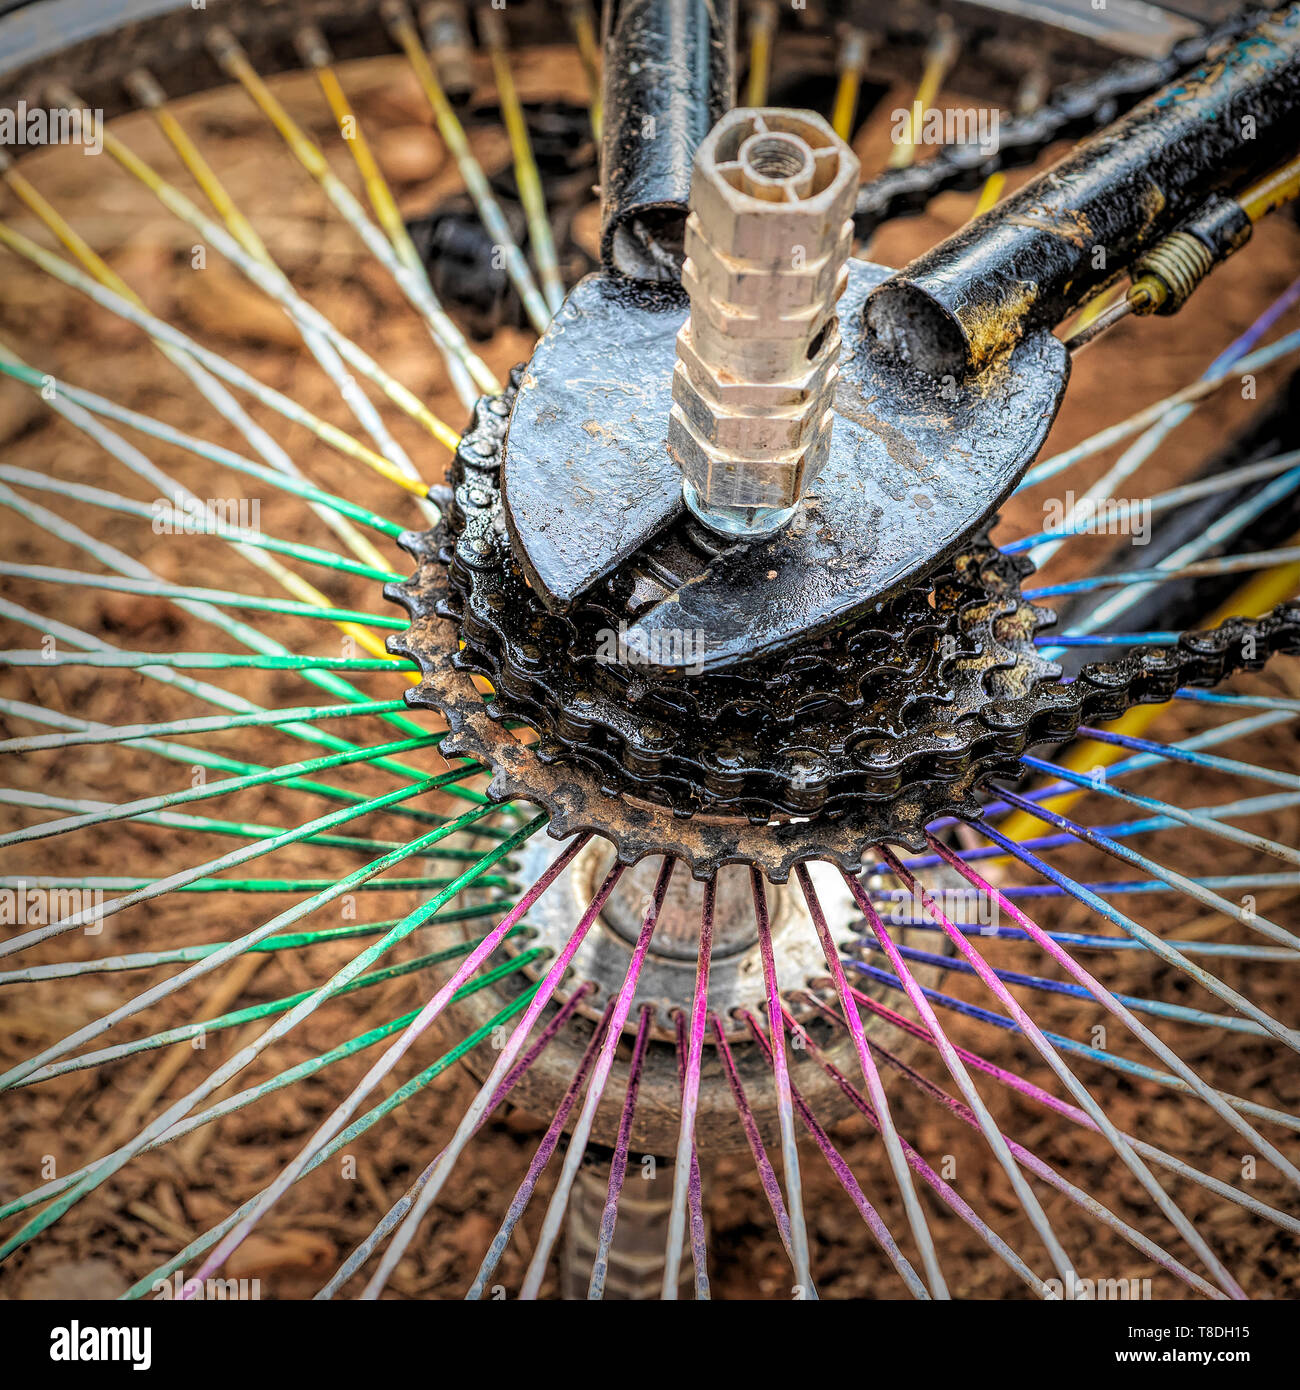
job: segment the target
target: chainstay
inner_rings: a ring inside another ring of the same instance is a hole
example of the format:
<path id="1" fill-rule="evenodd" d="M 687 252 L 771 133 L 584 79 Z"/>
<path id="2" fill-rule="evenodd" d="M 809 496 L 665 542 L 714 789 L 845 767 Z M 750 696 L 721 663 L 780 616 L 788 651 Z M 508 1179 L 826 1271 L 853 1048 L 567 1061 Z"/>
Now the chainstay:
<path id="1" fill-rule="evenodd" d="M 949 191 L 975 191 L 991 174 L 1033 164 L 1053 142 L 1081 139 L 1103 128 L 1187 70 L 1203 62 L 1217 46 L 1232 41 L 1260 24 L 1277 6 L 1258 6 L 1237 14 L 1205 32 L 1180 39 L 1163 59 L 1124 59 L 1094 77 L 1061 85 L 1035 111 L 1005 118 L 999 124 L 997 150 L 988 155 L 976 144 L 941 146 L 930 160 L 904 168 L 888 170 L 861 186 L 853 215 L 856 235 L 865 240 L 890 218 L 922 214 L 935 197 Z"/>

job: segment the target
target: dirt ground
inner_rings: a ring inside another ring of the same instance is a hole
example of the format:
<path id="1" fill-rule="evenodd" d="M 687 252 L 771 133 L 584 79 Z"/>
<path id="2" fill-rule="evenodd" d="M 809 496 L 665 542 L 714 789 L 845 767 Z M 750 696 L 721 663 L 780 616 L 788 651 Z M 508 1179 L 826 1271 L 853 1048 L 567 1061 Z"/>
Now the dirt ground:
<path id="1" fill-rule="evenodd" d="M 364 1071 L 373 1052 L 354 1057 L 127 1166 L 4 1266 L 0 1298 L 113 1297 L 264 1186 Z M 283 319 L 214 255 L 194 270 L 194 236 L 109 161 L 62 150 L 24 164 L 32 180 L 158 313 L 330 420 L 350 424 L 331 386 Z M 301 291 L 449 421 L 462 414 L 419 322 L 242 95 L 223 92 L 181 110 L 203 150 Z M 457 1068 L 349 1148 L 355 1170 L 331 1162 L 297 1185 L 226 1267 L 230 1277 L 259 1278 L 263 1298 L 310 1297 L 445 1141 L 474 1088 Z M 1299 262 L 1295 224 L 1275 218 L 1179 318 L 1123 325 L 1080 358 L 1048 455 L 1186 384 L 1292 280 Z M 0 1159 L 0 1202 L 101 1155 L 258 1033 L 248 1024 L 193 1048 L 186 1043 L 50 1081 L 8 1098 Z M 235 449 L 242 442 L 132 328 L 6 255 L 0 267 L 0 340 L 36 366 Z M 389 1289 L 394 1297 L 461 1296 L 550 1118 L 511 1110 L 494 1118 L 472 1145 Z M 1293 1202 L 1263 1158 L 1251 1173 L 1245 1143 L 1204 1107 L 1154 1083 L 1081 1062 L 1080 1074 L 1118 1125 L 1272 1205 Z M 706 1158 L 704 1176 L 714 1297 L 786 1297 L 790 1270 L 748 1154 Z M 405 71 L 388 60 L 349 68 L 345 83 L 407 214 L 423 212 L 460 186 Z M 984 1141 L 894 1074 L 887 1083 L 898 1126 L 1038 1272 L 1050 1273 L 1042 1248 Z M 1193 1262 L 1101 1140 L 989 1082 L 980 1087 L 1000 1126 L 1146 1234 Z M 173 894 L 109 921 L 102 936 L 58 942 L 30 963 L 230 939 L 292 903 L 288 894 Z M 5 597 L 131 650 L 235 650 L 234 642 L 163 600 L 6 579 Z M 132 825 L 6 851 L 0 872 L 158 876 L 230 849 L 237 841 L 187 829 Z M 816 1149 L 804 1149 L 803 1176 L 817 1284 L 823 1297 L 899 1297 L 903 1287 Z M 151 501 L 155 494 L 23 388 L 0 382 L 0 444 L 5 462 Z M 204 714 L 191 696 L 131 673 L 72 669 L 0 673 L 0 694 L 112 724 Z M 119 746 L 8 759 L 0 782 L 58 796 L 117 802 L 189 785 L 191 768 Z M 167 968 L 18 987 L 0 993 L 0 1056 L 17 1062 L 172 972 Z M 48 496 L 44 504 L 171 581 L 270 593 L 269 582 L 216 540 L 156 535 L 139 519 Z M 1167 1185 L 1253 1297 L 1294 1297 L 1300 1288 L 1297 1239 L 1186 1181 Z M 1293 1113 L 1300 1107 L 1300 1071 L 1281 1047 L 1244 1033 L 1160 1020 L 1155 1030 L 1212 1084 Z M 219 972 L 116 1031 L 124 1038 L 309 988 L 352 956 L 347 943 L 262 957 L 229 988 Z M 427 995 L 421 976 L 406 976 L 327 1005 L 239 1079 L 247 1085 L 418 1006 Z M 1185 1289 L 1057 1193 L 1039 1187 L 1046 1211 L 1085 1276 L 1151 1279 L 1155 1297 L 1183 1297 Z M 420 521 L 412 499 L 253 405 L 313 480 L 410 526 Z M 256 495 L 266 532 L 335 547 L 334 537 L 293 498 L 237 482 L 171 448 L 146 444 L 147 454 L 204 495 Z M 1150 492 L 1182 480 L 1254 407 L 1233 389 L 1217 394 L 1166 442 L 1141 477 Z M 928 1205 L 944 1269 L 957 1296 L 1015 1298 L 1026 1290 L 963 1223 Z M 1148 955 L 1111 953 L 1085 961 L 1109 987 L 1221 1013 L 1225 1006 Z M 1238 846 L 1179 831 L 1144 837 L 1143 850 L 1184 873 L 1256 872 L 1280 867 Z M 905 1221 L 877 1140 L 860 1119 L 837 1125 L 832 1138 L 906 1250 Z M 1118 899 L 1136 918 L 1163 935 L 1245 941 L 1245 928 L 1169 893 Z M 971 196 L 946 195 L 927 216 L 884 228 L 870 249 L 874 259 L 899 265 L 970 216 Z M 1219 975 L 1282 1021 L 1295 1021 L 1300 987 L 1292 968 L 1223 962 Z M 1267 790 L 1218 773 L 1161 767 L 1143 785 L 1150 795 L 1205 805 Z M 270 788 L 223 799 L 209 814 L 288 827 L 326 807 L 291 791 Z M 945 1013 L 952 1038 L 1047 1087 L 1048 1072 L 1009 1034 Z M 96 562 L 4 511 L 0 550 L 11 561 L 97 568 Z M 294 78 L 276 88 L 354 187 L 359 187 L 312 81 Z M 1046 1029 L 1088 1043 L 1104 1016 L 1093 1005 L 1016 989 Z M 311 702 L 313 689 L 291 673 L 238 672 L 213 679 L 267 706 Z M 309 619 L 257 614 L 251 620 L 295 652 L 337 653 L 342 635 Z M 555 49 L 519 64 L 525 98 L 581 89 L 571 54 Z M 203 747 L 270 765 L 297 755 L 302 746 L 272 730 L 206 737 Z M 1300 773 L 1300 746 L 1290 725 L 1229 744 L 1228 755 Z M 513 1293 L 524 1273 L 558 1163 L 553 1161 L 496 1277 Z M 246 872 L 319 878 L 349 859 L 298 845 Z M 174 156 L 145 118 L 130 117 L 118 129 L 138 151 L 192 192 Z M 1068 899 L 1043 898 L 1032 909 L 1049 930 L 1098 930 L 1097 917 Z M 385 611 L 369 581 L 311 572 L 332 601 Z M 1300 668 L 1293 663 L 1238 682 L 1234 688 L 1300 697 Z M 394 432 L 431 477 L 446 454 L 392 411 Z M 499 375 L 530 352 L 530 336 L 507 330 L 482 348 Z M 1073 850 L 1054 861 L 1081 878 L 1136 876 L 1090 851 Z M 361 920 L 396 918 L 416 902 L 413 892 L 364 893 Z M 883 165 L 888 129 L 884 110 L 858 137 L 864 171 Z M 1225 718 L 1178 706 L 1152 726 L 1166 739 Z M 1300 844 L 1300 811 L 1290 809 L 1248 822 L 1284 844 Z M 1040 494 L 1008 506 L 1000 536 L 1042 526 Z M 1294 890 L 1259 893 L 1258 912 L 1300 928 Z M 991 942 L 990 961 L 1062 978 L 1051 962 Z M 366 793 L 392 786 L 374 769 L 342 769 L 336 783 Z M 339 720 L 331 728 L 359 741 L 399 736 L 370 720 Z M 475 133 L 476 152 L 489 169 L 506 162 L 505 136 Z M 406 827 L 374 817 L 345 827 L 353 834 L 389 837 Z M 39 646 L 40 629 L 5 623 L 5 646 Z M 1070 475 L 1079 493 L 1114 459 L 1112 450 Z M 1135 1059 L 1146 1055 L 1113 1025 L 1103 1046 Z M 982 988 L 951 974 L 944 989 L 983 1004 Z M 391 697 L 395 677 L 360 676 L 362 689 Z M 1093 797 L 1085 809 L 1100 823 L 1123 813 Z M 438 1055 L 424 1038 L 403 1078 Z M 0 719 L 4 737 L 34 732 L 26 721 Z M 916 1053 L 918 1069 L 947 1083 L 930 1055 Z M 35 223 L 6 200 L 5 215 L 30 232 Z M 1262 398 L 1283 378 L 1277 370 L 1258 381 Z M 30 824 L 31 811 L 9 810 L 4 824 Z M 1286 1144 L 1288 1132 L 1266 1122 L 1266 1137 Z M 814 1061 L 795 1054 L 795 1082 Z M 408 759 L 440 770 L 433 753 Z"/>

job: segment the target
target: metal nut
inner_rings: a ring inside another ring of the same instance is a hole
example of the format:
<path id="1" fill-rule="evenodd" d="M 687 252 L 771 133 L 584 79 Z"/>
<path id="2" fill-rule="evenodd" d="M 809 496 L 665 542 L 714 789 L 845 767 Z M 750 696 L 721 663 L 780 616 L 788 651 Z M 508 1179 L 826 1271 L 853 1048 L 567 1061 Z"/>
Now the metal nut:
<path id="1" fill-rule="evenodd" d="M 727 531 L 769 529 L 759 515 L 737 522 L 735 509 L 788 513 L 815 479 L 828 458 L 840 343 L 835 306 L 847 283 L 846 262 L 852 246 L 851 212 L 858 182 L 858 160 L 823 119 L 810 112 L 775 109 L 738 109 L 722 118 L 698 148 L 694 167 L 682 279 L 691 301 L 691 315 L 679 333 L 667 447 L 683 473 L 687 501 L 706 523 Z"/>

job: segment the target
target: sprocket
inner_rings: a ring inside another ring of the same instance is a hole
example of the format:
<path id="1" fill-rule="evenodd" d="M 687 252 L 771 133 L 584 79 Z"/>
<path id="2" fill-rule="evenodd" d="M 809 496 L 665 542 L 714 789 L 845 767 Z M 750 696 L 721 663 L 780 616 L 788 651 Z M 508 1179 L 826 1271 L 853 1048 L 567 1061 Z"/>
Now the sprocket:
<path id="1" fill-rule="evenodd" d="M 443 712 L 453 730 L 444 750 L 482 758 L 495 772 L 491 792 L 545 806 L 557 838 L 589 829 L 612 841 L 628 864 L 654 852 L 678 855 L 703 879 L 727 862 L 753 863 L 778 882 L 802 859 L 823 858 L 858 871 L 865 848 L 884 841 L 920 848 L 925 825 L 940 816 L 975 817 L 977 786 L 994 776 L 1018 776 L 1018 756 L 1033 744 L 1068 738 L 1082 721 L 1113 718 L 1133 704 L 1168 699 L 1178 684 L 1212 684 L 1236 667 L 1261 665 L 1271 651 L 1300 642 L 1300 610 L 1293 606 L 1256 623 L 1240 620 L 1121 661 L 1088 666 L 1070 683 L 1036 653 L 1034 636 L 1053 619 L 1019 594 L 1028 563 L 997 551 L 983 530 L 918 589 L 904 590 L 869 617 L 780 657 L 757 661 L 733 673 L 650 678 L 617 644 L 617 634 L 657 587 L 671 582 L 675 552 L 715 544 L 680 521 L 567 615 L 552 614 L 535 598 L 512 556 L 501 516 L 500 465 L 514 386 L 501 397 L 481 400 L 452 467 L 455 500 L 439 527 L 401 542 L 419 561 L 415 578 L 386 591 L 412 615 L 410 633 L 391 647 L 419 661 L 424 679 L 408 701 Z M 536 729 L 538 741 L 526 746 L 504 728 L 507 719 Z M 494 694 L 480 694 L 472 675 L 487 676 Z"/>

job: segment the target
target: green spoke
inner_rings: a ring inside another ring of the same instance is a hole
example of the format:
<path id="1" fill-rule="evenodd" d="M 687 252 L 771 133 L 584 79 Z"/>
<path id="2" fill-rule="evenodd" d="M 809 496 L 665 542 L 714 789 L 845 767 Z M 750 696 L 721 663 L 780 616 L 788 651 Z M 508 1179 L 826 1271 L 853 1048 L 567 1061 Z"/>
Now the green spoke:
<path id="1" fill-rule="evenodd" d="M 274 1091 L 283 1089 L 400 1031 L 419 1011 L 413 1010 L 387 1023 L 371 1029 L 328 1051 L 312 1057 L 230 1097 L 184 1120 L 146 1146 L 145 1152 L 157 1149 L 253 1103 Z M 87 1164 L 0 1207 L 0 1221 L 59 1195 L 92 1169 L 93 1164 Z M 499 966 L 463 986 L 454 996 L 458 1002 L 527 967 L 538 953 L 530 951 Z"/>
<path id="2" fill-rule="evenodd" d="M 408 844 L 355 870 L 289 908 L 162 983 L 145 990 L 106 1015 L 81 1028 L 0 1076 L 0 1090 L 13 1086 L 40 1067 L 54 1061 L 104 1033 L 121 1022 L 240 955 L 258 941 L 264 940 L 360 885 L 374 879 L 402 860 L 418 855 L 451 832 L 453 825 L 432 831 Z M 489 851 L 452 883 L 471 881 L 514 848 L 518 836 Z M 367 966 L 380 952 L 377 947 L 359 957 Z M 440 893 L 430 902 L 440 906 L 448 899 Z M 391 944 L 396 927 L 384 936 L 382 943 Z M 419 921 L 427 920 L 438 908 L 432 907 Z M 468 810 L 462 820 L 480 813 Z"/>
<path id="3" fill-rule="evenodd" d="M 72 1072 L 103 1066 L 139 1054 L 283 1014 L 313 995 L 313 989 L 306 989 L 291 995 L 229 1011 L 213 1018 L 171 1028 L 125 1043 L 83 1054 L 43 1067 L 24 1078 L 15 1088 L 30 1086 Z M 482 941 L 480 937 L 415 957 L 407 961 L 362 974 L 337 991 L 338 997 L 414 973 L 467 955 Z M 544 953 L 540 947 L 524 953 L 530 963 Z"/>
<path id="4" fill-rule="evenodd" d="M 158 580 L 115 578 L 46 566 L 23 565 L 0 561 L 0 575 L 85 588 L 100 589 L 209 605 L 220 605 L 337 622 L 352 622 L 392 630 L 404 630 L 409 624 L 398 616 L 378 615 L 367 611 L 320 607 L 293 600 L 192 586 L 175 585 Z"/>
<path id="5" fill-rule="evenodd" d="M 158 576 L 133 557 L 96 539 L 48 509 L 21 497 L 6 485 L 0 482 L 0 501 L 51 534 L 85 551 L 110 569 L 131 578 L 158 583 Z M 181 599 L 178 606 L 193 616 L 216 627 L 253 652 L 290 656 L 287 648 L 258 629 L 228 615 L 208 604 Z M 348 701 L 360 701 L 368 698 L 341 677 L 319 668 L 305 675 L 308 681 Z M 420 732 L 419 726 L 401 714 L 383 716 L 393 725 L 408 732 Z"/>
<path id="6" fill-rule="evenodd" d="M 0 986 L 101 973 L 113 973 L 200 960 L 220 949 L 224 941 L 166 950 L 96 958 L 88 961 L 69 961 L 0 973 Z M 284 934 L 249 947 L 251 953 L 274 953 L 285 950 L 298 950 L 321 944 L 379 934 L 397 924 L 401 918 L 390 919 L 304 932 Z M 508 910 L 516 904 L 510 899 L 494 899 L 483 903 L 439 914 L 439 924 L 474 919 Z M 478 880 L 481 885 L 493 876 Z"/>
<path id="7" fill-rule="evenodd" d="M 273 726 L 301 721 L 372 715 L 403 708 L 402 700 L 375 700 L 359 705 L 332 704 L 278 709 L 255 714 L 195 718 L 120 726 L 94 725 L 83 721 L 79 731 L 51 735 L 23 737 L 0 741 L 0 754 L 22 753 L 89 745 L 101 745 L 158 739 L 164 736 L 184 736 L 227 731 L 239 728 Z M 0 701 L 0 712 L 32 718 L 28 711 L 39 708 L 12 701 Z"/>
<path id="8" fill-rule="evenodd" d="M 265 1050 L 366 969 L 382 954 L 416 930 L 448 901 L 544 825 L 547 817 L 539 815 L 504 843 L 485 854 L 479 864 L 466 871 L 446 889 L 408 915 L 402 923 L 361 954 L 220 1067 L 209 1078 L 166 1109 L 131 1142 L 96 1165 L 92 1171 L 0 1246 L 0 1260 L 20 1248 L 126 1163 L 147 1144 L 190 1112 L 193 1106 L 226 1083 Z M 397 858 L 391 855 L 348 876 L 337 885 L 276 918 L 159 987 L 143 993 L 124 1007 L 86 1027 L 0 1078 L 0 1087 L 12 1085 L 33 1071 L 112 1027 L 120 1019 L 141 1010 L 193 977 L 242 952 L 254 940 L 262 939 L 348 890 L 349 882 L 379 873 Z M 448 831 L 440 829 L 414 842 L 404 853 L 418 853 Z"/>
<path id="9" fill-rule="evenodd" d="M 139 813 L 158 811 L 247 789 L 256 786 L 281 782 L 291 777 L 369 761 L 370 756 L 436 746 L 440 735 L 426 735 L 379 745 L 373 749 L 362 749 L 294 762 L 262 772 L 110 806 L 106 809 L 25 828 L 0 837 L 0 848 L 66 833 L 89 826 L 130 819 Z M 482 767 L 473 764 L 455 771 L 455 775 L 463 777 L 481 772 Z"/>
<path id="10" fill-rule="evenodd" d="M 0 348 L 0 372 L 39 390 L 45 387 L 48 379 L 57 395 L 91 412 L 129 426 L 146 435 L 181 448 L 206 460 L 259 479 L 316 505 L 329 508 L 347 518 L 395 539 L 402 534 L 405 528 L 360 505 L 322 490 L 292 474 L 284 473 L 217 445 L 195 438 L 141 413 L 117 405 L 111 401 L 13 361 Z"/>
<path id="11" fill-rule="evenodd" d="M 180 526 L 183 534 L 193 534 L 183 529 L 190 523 L 190 513 L 177 511 L 170 503 L 165 512 L 158 511 L 158 502 L 146 503 L 103 489 L 49 476 L 9 465 L 0 465 L 0 479 L 11 484 L 50 493 L 145 520 Z M 197 534 L 214 536 L 237 546 L 250 546 L 275 552 L 336 572 L 351 574 L 380 583 L 399 581 L 405 576 L 391 570 L 378 568 L 314 545 L 271 536 L 262 531 L 227 525 L 216 519 L 209 530 L 206 516 L 204 526 Z"/>
<path id="12" fill-rule="evenodd" d="M 490 1019 L 428 1067 L 397 1089 L 392 1095 L 362 1114 L 310 1159 L 298 1180 L 328 1160 L 408 1100 L 527 1007 L 540 984 L 533 983 L 517 998 L 506 1005 Z M 259 1192 L 238 1208 L 226 1219 L 188 1245 L 171 1260 L 153 1270 L 122 1295 L 123 1300 L 134 1301 L 148 1293 L 159 1279 L 168 1277 L 211 1248 L 251 1210 L 263 1194 Z"/>
<path id="13" fill-rule="evenodd" d="M 49 938 L 88 924 L 99 924 L 106 918 L 140 902 L 146 901 L 213 876 L 221 871 L 269 854 L 314 832 L 327 829 L 401 800 L 434 790 L 447 780 L 462 774 L 454 772 L 439 778 L 430 778 L 426 783 L 407 786 L 355 806 L 349 806 L 311 821 L 281 836 L 247 845 L 193 867 L 147 883 L 105 903 L 74 913 L 36 931 L 26 933 L 0 946 L 0 956 L 10 955 Z M 431 832 L 413 843 L 420 845 L 432 843 L 496 808 L 486 806 L 472 809 L 458 818 Z M 359 884 L 370 876 L 362 869 L 355 872 Z M 375 861 L 388 868 L 387 859 Z"/>

